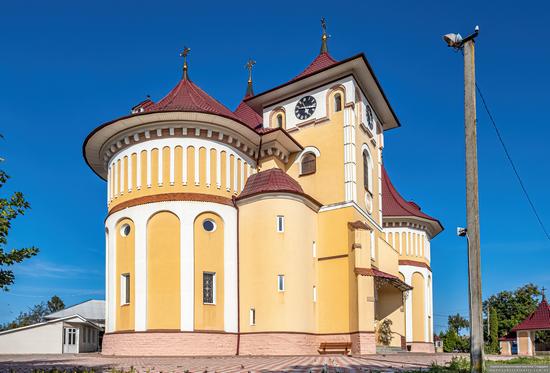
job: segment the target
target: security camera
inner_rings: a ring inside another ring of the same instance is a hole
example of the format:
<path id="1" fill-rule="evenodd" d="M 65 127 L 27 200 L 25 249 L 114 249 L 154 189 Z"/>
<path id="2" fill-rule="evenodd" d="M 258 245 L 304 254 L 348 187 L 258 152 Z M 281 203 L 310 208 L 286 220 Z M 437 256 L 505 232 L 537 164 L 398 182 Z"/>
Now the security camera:
<path id="1" fill-rule="evenodd" d="M 459 227 L 457 227 L 457 236 L 462 237 L 466 236 L 467 232 L 467 228 Z"/>

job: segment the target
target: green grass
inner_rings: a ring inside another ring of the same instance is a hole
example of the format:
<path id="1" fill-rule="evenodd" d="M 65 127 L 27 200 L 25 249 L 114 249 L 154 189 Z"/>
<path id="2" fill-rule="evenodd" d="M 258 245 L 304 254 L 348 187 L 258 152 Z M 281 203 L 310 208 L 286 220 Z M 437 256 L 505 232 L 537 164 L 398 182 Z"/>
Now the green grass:
<path id="1" fill-rule="evenodd" d="M 502 364 L 506 365 L 508 364 L 529 365 L 550 365 L 550 356 L 539 357 L 519 357 L 508 360 L 491 361 L 487 361 L 487 364 L 492 365 L 497 365 Z"/>

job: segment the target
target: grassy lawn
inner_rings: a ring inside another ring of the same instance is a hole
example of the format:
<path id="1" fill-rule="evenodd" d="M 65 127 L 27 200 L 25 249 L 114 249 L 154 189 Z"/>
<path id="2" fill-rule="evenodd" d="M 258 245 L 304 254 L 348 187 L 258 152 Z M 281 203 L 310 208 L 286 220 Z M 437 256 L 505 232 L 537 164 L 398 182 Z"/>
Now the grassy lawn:
<path id="1" fill-rule="evenodd" d="M 423 372 L 436 373 L 448 373 L 452 372 L 461 373 L 470 373 L 470 368 L 469 359 L 462 357 L 458 357 L 453 359 L 448 364 L 442 365 L 433 364 L 428 370 L 422 370 Z M 543 357 L 519 357 L 508 360 L 486 360 L 486 366 L 497 365 L 550 365 L 550 356 Z"/>

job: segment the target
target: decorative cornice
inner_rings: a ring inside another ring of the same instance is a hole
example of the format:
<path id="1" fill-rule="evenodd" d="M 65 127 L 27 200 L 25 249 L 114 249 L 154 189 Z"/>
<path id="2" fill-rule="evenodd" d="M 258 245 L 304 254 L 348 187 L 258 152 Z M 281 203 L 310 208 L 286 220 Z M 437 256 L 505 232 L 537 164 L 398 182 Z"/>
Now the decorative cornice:
<path id="1" fill-rule="evenodd" d="M 208 194 L 198 193 L 165 193 L 161 194 L 158 194 L 140 197 L 135 198 L 118 204 L 112 207 L 108 212 L 108 216 L 124 209 L 131 207 L 150 203 L 170 201 L 191 201 L 210 202 L 232 206 L 233 206 L 233 202 L 231 198 Z"/>
<path id="2" fill-rule="evenodd" d="M 432 271 L 430 266 L 426 263 L 418 261 L 411 260 L 399 259 L 398 264 L 401 265 L 405 265 L 419 267 L 428 269 L 430 272 Z"/>

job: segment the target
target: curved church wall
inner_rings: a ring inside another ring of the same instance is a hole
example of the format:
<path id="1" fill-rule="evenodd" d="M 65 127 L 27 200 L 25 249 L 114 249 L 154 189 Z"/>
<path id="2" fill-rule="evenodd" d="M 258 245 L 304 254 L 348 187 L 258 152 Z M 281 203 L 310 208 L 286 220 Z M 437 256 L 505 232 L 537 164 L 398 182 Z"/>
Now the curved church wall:
<path id="1" fill-rule="evenodd" d="M 111 211 L 118 206 L 137 198 L 170 193 L 190 193 L 207 194 L 222 197 L 229 199 L 241 192 L 248 178 L 253 171 L 251 165 L 254 161 L 248 156 L 226 144 L 211 139 L 187 137 L 170 137 L 154 139 L 132 145 L 120 151 L 111 158 L 108 165 L 107 185 L 108 193 L 108 206 Z"/>

